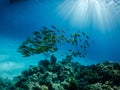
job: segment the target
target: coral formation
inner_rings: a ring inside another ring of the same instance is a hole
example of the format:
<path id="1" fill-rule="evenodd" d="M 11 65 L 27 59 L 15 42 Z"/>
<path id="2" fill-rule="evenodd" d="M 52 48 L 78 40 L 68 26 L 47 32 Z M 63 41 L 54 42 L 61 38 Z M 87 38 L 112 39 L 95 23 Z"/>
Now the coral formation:
<path id="1" fill-rule="evenodd" d="M 106 61 L 106 62 L 94 65 L 86 66 L 81 65 L 77 62 L 68 62 L 61 61 L 53 63 L 51 59 L 54 59 L 56 61 L 55 56 L 51 56 L 51 58 L 50 60 L 41 60 L 38 65 L 39 66 L 30 66 L 28 70 L 23 71 L 22 74 L 14 78 L 13 81 L 10 81 L 8 82 L 1 79 L 0 84 L 0 90 L 120 90 L 120 63 Z"/>
<path id="2" fill-rule="evenodd" d="M 34 34 L 33 39 L 28 37 L 26 41 L 25 41 L 19 46 L 18 51 L 21 52 L 24 57 L 27 57 L 36 54 L 47 54 L 52 53 L 49 55 L 51 55 L 49 60 L 45 59 L 38 62 L 38 66 L 30 66 L 29 69 L 23 71 L 20 75 L 16 77 L 12 80 L 8 80 L 4 81 L 5 80 L 1 79 L 0 84 L 0 90 L 120 90 L 120 63 L 106 61 L 106 62 L 94 65 L 86 66 L 82 65 L 78 62 L 73 62 L 73 57 L 80 57 L 84 58 L 86 54 L 86 49 L 90 47 L 89 43 L 90 37 L 83 32 L 76 32 L 69 35 L 71 37 L 66 37 L 66 33 L 64 30 L 60 30 L 56 28 L 56 27 L 52 25 L 52 30 L 47 28 L 48 27 L 44 27 L 39 31 L 41 32 L 36 32 L 32 33 Z M 69 45 L 74 48 L 69 48 L 65 51 L 69 52 L 65 54 L 65 58 L 64 58 L 58 62 L 57 63 L 57 59 L 53 53 L 59 51 L 59 47 L 58 46 L 59 44 L 64 45 L 61 43 L 65 43 Z"/>

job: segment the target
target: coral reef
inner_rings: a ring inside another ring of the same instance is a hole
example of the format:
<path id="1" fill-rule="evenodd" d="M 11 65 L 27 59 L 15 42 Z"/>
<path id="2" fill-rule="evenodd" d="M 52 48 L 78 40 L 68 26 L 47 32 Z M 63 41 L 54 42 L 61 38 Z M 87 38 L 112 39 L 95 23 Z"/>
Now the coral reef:
<path id="1" fill-rule="evenodd" d="M 51 60 L 41 60 L 38 65 L 39 66 L 30 66 L 29 69 L 26 70 L 22 72 L 22 74 L 14 78 L 13 81 L 10 81 L 8 82 L 1 79 L 0 84 L 0 90 L 120 90 L 120 63 L 106 61 L 106 62 L 94 65 L 86 66 L 81 65 L 77 62 L 71 62 L 73 61 L 67 62 L 64 61 L 68 59 L 68 57 L 62 61 L 56 62 L 56 58 L 53 54 L 50 59 Z"/>
<path id="2" fill-rule="evenodd" d="M 14 90 L 14 82 L 6 78 L 7 79 L 0 78 L 0 90 Z"/>
<path id="3" fill-rule="evenodd" d="M 86 54 L 86 49 L 88 49 L 90 45 L 89 46 L 90 39 L 88 35 L 87 35 L 83 32 L 75 32 L 67 36 L 65 31 L 60 29 L 60 30 L 56 28 L 56 27 L 52 25 L 52 29 L 48 29 L 47 27 L 43 27 L 39 32 L 34 32 L 33 38 L 28 37 L 19 47 L 18 50 L 25 57 L 27 57 L 36 54 L 49 54 L 51 55 L 49 60 L 45 59 L 46 60 L 41 60 L 38 62 L 38 66 L 32 66 L 32 65 L 27 69 L 23 71 L 20 75 L 16 77 L 12 80 L 8 80 L 4 81 L 5 80 L 1 79 L 0 84 L 0 90 L 120 90 L 120 63 L 107 61 L 99 64 L 96 64 L 88 66 L 81 65 L 79 62 L 73 62 L 74 58 L 72 57 L 77 57 L 84 58 Z M 64 47 L 64 43 L 68 45 L 67 51 L 68 53 L 65 52 L 65 58 L 64 58 L 58 62 L 56 57 L 53 52 L 55 52 L 59 51 L 59 45 L 63 45 Z"/>

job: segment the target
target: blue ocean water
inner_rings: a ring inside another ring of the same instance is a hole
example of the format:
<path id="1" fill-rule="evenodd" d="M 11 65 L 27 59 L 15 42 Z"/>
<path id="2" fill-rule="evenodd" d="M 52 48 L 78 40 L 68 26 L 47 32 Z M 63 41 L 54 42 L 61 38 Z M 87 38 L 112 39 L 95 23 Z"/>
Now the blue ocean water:
<path id="1" fill-rule="evenodd" d="M 120 9 L 119 0 L 116 4 L 115 0 L 70 0 L 72 1 L 66 0 L 52 0 L 54 1 L 42 0 L 39 1 L 35 0 L 21 0 L 23 1 L 17 0 L 12 0 L 15 2 L 13 3 L 9 3 L 9 0 L 0 0 L 0 53 L 0 76 L 3 77 L 8 77 L 10 78 L 19 74 L 22 70 L 26 69 L 29 65 L 37 65 L 37 62 L 42 59 L 47 58 L 41 55 L 36 55 L 29 57 L 22 57 L 20 53 L 16 52 L 18 47 L 22 42 L 27 37 L 32 35 L 32 32 L 39 30 L 42 26 L 47 26 L 45 27 L 51 28 L 51 25 L 55 25 L 57 28 L 64 29 L 67 33 L 68 34 L 78 30 L 87 33 L 94 42 L 95 43 L 91 43 L 90 47 L 87 52 L 87 54 L 85 58 L 76 58 L 75 61 L 79 61 L 81 64 L 86 65 L 97 63 L 105 61 L 114 61 L 119 62 L 120 60 L 120 28 Z M 62 53 L 67 46 L 65 46 L 65 45 L 60 49 Z M 56 54 L 56 55 L 59 61 L 63 58 Z"/>

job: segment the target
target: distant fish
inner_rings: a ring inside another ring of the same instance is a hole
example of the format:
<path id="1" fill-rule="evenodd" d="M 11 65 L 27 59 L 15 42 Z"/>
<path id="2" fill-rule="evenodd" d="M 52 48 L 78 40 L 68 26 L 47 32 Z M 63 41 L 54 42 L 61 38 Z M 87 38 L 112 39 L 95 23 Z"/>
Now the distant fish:
<path id="1" fill-rule="evenodd" d="M 82 43 L 85 45 L 86 45 L 86 42 Z"/>
<path id="2" fill-rule="evenodd" d="M 43 26 L 41 27 L 44 29 L 49 29 L 47 27 Z"/>
<path id="3" fill-rule="evenodd" d="M 76 54 L 81 55 L 81 52 L 79 51 L 76 52 L 78 53 Z"/>
<path id="4" fill-rule="evenodd" d="M 51 25 L 52 28 L 56 30 L 58 29 L 53 25 Z"/>
<path id="5" fill-rule="evenodd" d="M 82 41 L 81 37 L 80 40 L 81 41 Z"/>
<path id="6" fill-rule="evenodd" d="M 89 36 L 86 36 L 87 39 L 89 39 Z"/>
<path id="7" fill-rule="evenodd" d="M 77 55 L 77 53 L 76 52 L 72 52 L 72 54 L 75 58 Z"/>
<path id="8" fill-rule="evenodd" d="M 62 29 L 60 30 L 64 33 L 66 32 Z"/>
<path id="9" fill-rule="evenodd" d="M 79 37 L 80 37 L 80 34 L 76 35 Z"/>
<path id="10" fill-rule="evenodd" d="M 85 58 L 85 55 L 82 55 L 83 58 Z"/>
<path id="11" fill-rule="evenodd" d="M 51 25 L 52 28 L 58 32 L 60 32 L 59 28 L 58 30 L 54 25 Z"/>
<path id="12" fill-rule="evenodd" d="M 41 33 L 36 31 L 32 33 L 38 38 L 41 38 L 40 34 Z"/>
<path id="13" fill-rule="evenodd" d="M 80 44 L 80 48 L 83 48 L 82 44 L 81 46 Z"/>
<path id="14" fill-rule="evenodd" d="M 69 49 L 70 52 L 73 50 Z"/>
<path id="15" fill-rule="evenodd" d="M 83 33 L 82 31 L 82 35 L 85 35 L 84 31 Z"/>
<path id="16" fill-rule="evenodd" d="M 85 40 L 86 43 L 89 43 L 87 42 L 89 41 Z"/>
<path id="17" fill-rule="evenodd" d="M 34 34 L 41 34 L 37 31 L 36 31 L 34 32 L 32 33 Z"/>

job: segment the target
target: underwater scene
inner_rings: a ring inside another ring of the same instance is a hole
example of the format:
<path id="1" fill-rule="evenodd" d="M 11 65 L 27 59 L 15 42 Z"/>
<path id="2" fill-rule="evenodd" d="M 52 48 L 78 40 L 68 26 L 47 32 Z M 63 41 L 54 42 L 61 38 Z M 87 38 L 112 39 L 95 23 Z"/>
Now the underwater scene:
<path id="1" fill-rule="evenodd" d="M 0 90 L 120 90 L 120 0 L 0 0 L 0 62 Z"/>

